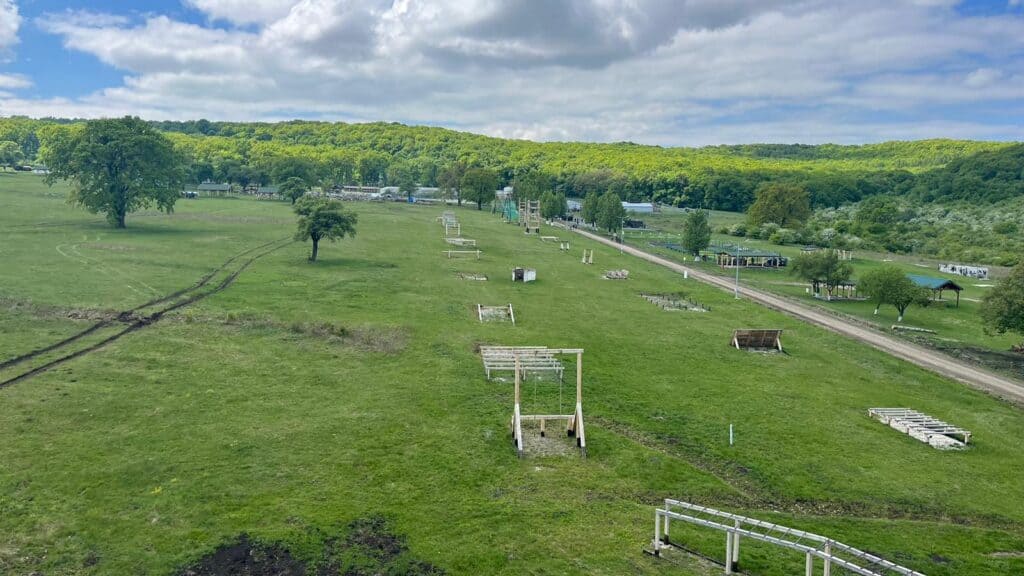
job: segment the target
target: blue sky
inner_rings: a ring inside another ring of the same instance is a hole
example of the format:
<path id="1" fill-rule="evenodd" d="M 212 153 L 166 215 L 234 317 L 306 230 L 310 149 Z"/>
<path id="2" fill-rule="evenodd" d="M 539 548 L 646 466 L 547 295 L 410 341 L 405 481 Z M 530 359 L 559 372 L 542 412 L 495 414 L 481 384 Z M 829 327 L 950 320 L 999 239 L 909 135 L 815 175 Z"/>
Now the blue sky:
<path id="1" fill-rule="evenodd" d="M 747 142 L 862 142 L 939 137 L 1024 140 L 1024 0 L 859 0 L 855 3 L 820 0 L 159 0 L 144 3 L 111 1 L 0 0 L 0 115 L 91 117 L 133 114 L 152 119 L 274 120 L 301 118 L 351 121 L 390 121 L 443 126 L 500 136 L 544 140 L 630 141 L 668 146 Z"/>

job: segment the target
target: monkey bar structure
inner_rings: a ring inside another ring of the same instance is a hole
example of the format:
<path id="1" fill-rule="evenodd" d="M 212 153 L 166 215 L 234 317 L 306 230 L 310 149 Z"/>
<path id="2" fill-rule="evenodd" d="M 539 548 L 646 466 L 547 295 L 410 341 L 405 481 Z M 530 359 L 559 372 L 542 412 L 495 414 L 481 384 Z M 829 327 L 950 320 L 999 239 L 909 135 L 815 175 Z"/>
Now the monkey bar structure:
<path id="1" fill-rule="evenodd" d="M 563 364 L 551 350 L 545 347 L 516 347 L 494 346 L 481 346 L 480 351 L 487 379 L 491 381 L 495 372 L 514 372 L 517 368 L 524 380 L 529 373 L 539 374 L 547 372 L 556 374 L 561 381 L 564 371 Z"/>
<path id="2" fill-rule="evenodd" d="M 889 426 L 937 449 L 944 450 L 956 450 L 966 448 L 971 436 L 970 432 L 914 410 L 903 408 L 869 408 L 868 415 Z"/>
<path id="3" fill-rule="evenodd" d="M 446 253 L 449 259 L 465 256 L 471 255 L 475 255 L 476 259 L 479 260 L 482 253 L 480 250 L 447 250 L 442 253 Z"/>
<path id="4" fill-rule="evenodd" d="M 776 349 L 781 352 L 783 351 L 781 340 L 782 329 L 738 329 L 733 332 L 731 343 L 738 350 L 744 349 L 753 350 L 765 350 Z"/>
<path id="5" fill-rule="evenodd" d="M 448 244 L 461 247 L 476 247 L 478 242 L 474 239 L 471 239 L 459 237 L 446 237 L 445 240 Z"/>
<path id="6" fill-rule="evenodd" d="M 805 576 L 812 576 L 816 558 L 824 562 L 823 576 L 830 576 L 834 567 L 862 576 L 926 576 L 921 573 L 820 535 L 681 501 L 666 499 L 663 508 L 655 508 L 654 538 L 652 542 L 652 554 L 659 557 L 664 549 L 679 547 L 669 540 L 670 522 L 674 520 L 726 532 L 725 574 L 733 574 L 738 568 L 741 537 L 767 543 L 797 551 L 805 555 Z"/>
<path id="7" fill-rule="evenodd" d="M 488 321 L 499 321 L 510 320 L 513 325 L 515 325 L 515 317 L 513 307 L 511 303 L 504 306 L 486 306 L 479 304 L 477 305 L 478 313 L 478 318 L 481 323 Z"/>
<path id="8" fill-rule="evenodd" d="M 522 427 L 522 421 L 540 421 L 540 435 L 545 436 L 545 425 L 547 420 L 564 420 L 566 424 L 566 434 L 570 437 L 574 436 L 582 457 L 586 457 L 586 447 L 582 408 L 582 359 L 583 349 L 521 348 L 512 350 L 514 376 L 514 404 L 511 424 L 513 441 L 519 458 L 524 457 L 524 447 Z M 521 408 L 521 378 L 524 372 L 522 363 L 532 361 L 534 357 L 541 356 L 558 361 L 555 355 L 576 355 L 576 398 L 575 409 L 572 414 L 523 414 Z"/>

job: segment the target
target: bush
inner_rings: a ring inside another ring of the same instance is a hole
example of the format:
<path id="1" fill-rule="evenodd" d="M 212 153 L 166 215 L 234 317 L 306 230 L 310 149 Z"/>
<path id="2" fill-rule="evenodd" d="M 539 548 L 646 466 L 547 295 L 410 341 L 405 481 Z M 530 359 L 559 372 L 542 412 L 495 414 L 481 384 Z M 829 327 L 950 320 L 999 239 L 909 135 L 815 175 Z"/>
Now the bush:
<path id="1" fill-rule="evenodd" d="M 769 222 L 761 225 L 757 233 L 757 238 L 764 240 L 768 240 L 775 233 L 780 229 L 780 226 L 777 224 Z"/>
<path id="2" fill-rule="evenodd" d="M 717 233 L 722 234 L 729 234 L 729 227 L 725 226 L 723 226 L 716 230 Z"/>
<path id="3" fill-rule="evenodd" d="M 768 240 L 774 244 L 781 245 L 796 243 L 796 234 L 793 230 L 782 228 L 772 234 Z"/>
<path id="4" fill-rule="evenodd" d="M 1011 221 L 1003 221 L 996 224 L 991 229 L 996 233 L 1004 235 L 1011 235 L 1016 233 L 1019 229 L 1018 223 Z"/>
<path id="5" fill-rule="evenodd" d="M 739 223 L 732 226 L 728 228 L 728 234 L 733 236 L 742 237 L 747 236 L 747 226 L 743 223 Z"/>

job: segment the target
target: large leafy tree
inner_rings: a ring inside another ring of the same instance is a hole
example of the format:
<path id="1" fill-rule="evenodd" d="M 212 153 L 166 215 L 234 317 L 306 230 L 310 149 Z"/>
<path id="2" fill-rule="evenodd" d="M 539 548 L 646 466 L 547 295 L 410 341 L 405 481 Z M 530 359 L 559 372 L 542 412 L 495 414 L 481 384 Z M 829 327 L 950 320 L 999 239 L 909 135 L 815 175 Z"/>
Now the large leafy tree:
<path id="1" fill-rule="evenodd" d="M 749 207 L 748 216 L 752 225 L 757 226 L 771 222 L 785 228 L 799 228 L 811 214 L 810 197 L 807 191 L 802 187 L 789 184 L 773 183 L 764 185 L 757 189 L 754 203 Z"/>
<path id="2" fill-rule="evenodd" d="M 493 199 L 499 182 L 498 175 L 495 171 L 478 167 L 467 170 L 461 181 L 462 196 L 467 200 L 477 203 L 478 210 L 482 210 L 482 204 Z"/>
<path id="3" fill-rule="evenodd" d="M 902 322 L 906 311 L 910 305 L 915 304 L 926 306 L 930 303 L 928 290 L 913 283 L 901 269 L 891 265 L 885 265 L 868 272 L 859 279 L 859 292 L 869 294 L 876 305 L 875 311 L 876 315 L 881 304 L 891 304 L 898 310 L 898 322 Z"/>
<path id="4" fill-rule="evenodd" d="M 14 168 L 23 160 L 24 156 L 21 146 L 17 142 L 11 141 L 0 141 L 0 166 L 7 168 Z"/>
<path id="5" fill-rule="evenodd" d="M 455 162 L 442 170 L 438 175 L 437 182 L 443 197 L 448 198 L 452 193 L 456 197 L 459 205 L 461 206 L 463 200 L 460 192 L 462 179 L 465 174 L 467 167 L 462 162 Z"/>
<path id="6" fill-rule="evenodd" d="M 293 206 L 302 197 L 305 195 L 309 187 L 306 181 L 299 177 L 293 176 L 284 181 L 279 188 L 279 194 L 285 198 L 290 199 Z"/>
<path id="7" fill-rule="evenodd" d="M 600 197 L 597 193 L 592 191 L 586 194 L 581 204 L 580 215 L 583 221 L 592 224 L 596 224 L 597 222 L 599 211 Z"/>
<path id="8" fill-rule="evenodd" d="M 1024 264 L 1018 264 L 1007 278 L 1000 281 L 986 296 L 983 301 L 981 313 L 983 319 L 988 330 L 1000 333 L 1013 332 L 1024 336 Z"/>
<path id="9" fill-rule="evenodd" d="M 519 200 L 535 200 L 542 199 L 544 194 L 553 190 L 552 178 L 548 174 L 536 170 L 532 170 L 516 175 L 513 185 L 514 195 Z"/>
<path id="10" fill-rule="evenodd" d="M 390 165 L 387 171 L 387 179 L 390 185 L 395 186 L 399 188 L 400 193 L 405 194 L 407 198 L 411 198 L 417 188 L 415 174 L 412 167 L 405 163 L 396 162 Z"/>
<path id="11" fill-rule="evenodd" d="M 295 239 L 301 241 L 312 240 L 312 249 L 309 261 L 315 262 L 318 255 L 319 242 L 323 239 L 333 241 L 349 236 L 354 236 L 356 231 L 355 227 L 358 219 L 355 213 L 348 212 L 340 201 L 322 197 L 304 196 L 295 202 L 293 209 L 298 216 L 298 224 Z"/>
<path id="12" fill-rule="evenodd" d="M 682 245 L 692 254 L 696 256 L 704 249 L 710 245 L 711 231 L 707 212 L 703 210 L 693 210 L 687 215 L 682 241 Z"/>
<path id="13" fill-rule="evenodd" d="M 626 216 L 626 211 L 622 205 L 622 201 L 618 195 L 611 191 L 607 191 L 600 197 L 598 205 L 597 223 L 600 228 L 605 230 L 609 233 L 619 231 Z"/>
<path id="14" fill-rule="evenodd" d="M 794 258 L 790 267 L 791 273 L 804 280 L 814 283 L 821 283 L 825 288 L 830 300 L 834 291 L 839 285 L 849 281 L 853 273 L 853 267 L 849 262 L 841 260 L 835 250 L 820 250 L 813 252 L 802 254 Z"/>
<path id="15" fill-rule="evenodd" d="M 174 149 L 169 139 L 137 117 L 96 120 L 65 130 L 51 132 L 40 153 L 49 168 L 48 184 L 58 179 L 70 180 L 73 186 L 69 201 L 84 207 L 93 213 L 103 213 L 112 224 L 119 228 L 124 228 L 127 214 L 153 204 L 165 212 L 171 212 L 180 193 L 185 171 L 181 157 Z"/>
<path id="16" fill-rule="evenodd" d="M 551 191 L 547 191 L 542 194 L 540 198 L 540 207 L 542 218 L 549 219 L 560 218 L 564 217 L 567 211 L 567 202 L 564 193 L 556 193 Z"/>

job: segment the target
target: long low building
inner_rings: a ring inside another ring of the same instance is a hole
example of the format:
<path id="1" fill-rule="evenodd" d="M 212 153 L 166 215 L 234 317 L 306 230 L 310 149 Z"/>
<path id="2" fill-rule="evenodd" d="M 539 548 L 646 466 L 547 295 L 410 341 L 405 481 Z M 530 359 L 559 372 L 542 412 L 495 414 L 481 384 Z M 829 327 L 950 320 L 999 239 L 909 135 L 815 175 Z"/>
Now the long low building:
<path id="1" fill-rule="evenodd" d="M 713 253 L 719 266 L 730 268 L 736 267 L 751 268 L 779 268 L 788 265 L 788 259 L 779 253 L 754 249 L 746 249 L 735 247 L 712 247 Z"/>

